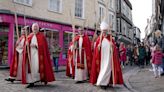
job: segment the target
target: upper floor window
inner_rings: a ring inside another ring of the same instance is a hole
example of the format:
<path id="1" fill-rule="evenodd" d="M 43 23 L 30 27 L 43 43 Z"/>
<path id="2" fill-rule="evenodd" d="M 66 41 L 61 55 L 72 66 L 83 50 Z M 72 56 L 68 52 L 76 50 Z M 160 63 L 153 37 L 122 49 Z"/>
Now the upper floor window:
<path id="1" fill-rule="evenodd" d="M 75 0 L 75 16 L 79 18 L 84 18 L 84 0 Z"/>
<path id="2" fill-rule="evenodd" d="M 99 4 L 99 15 L 100 23 L 103 19 L 105 14 L 105 7 L 103 5 Z"/>
<path id="3" fill-rule="evenodd" d="M 14 0 L 14 2 L 21 4 L 27 5 L 28 6 L 32 6 L 32 0 Z"/>
<path id="4" fill-rule="evenodd" d="M 114 2 L 116 1 L 112 0 L 109 0 L 109 8 L 115 9 L 114 8 Z"/>
<path id="5" fill-rule="evenodd" d="M 52 11 L 60 13 L 62 12 L 62 0 L 49 0 L 49 10 Z"/>

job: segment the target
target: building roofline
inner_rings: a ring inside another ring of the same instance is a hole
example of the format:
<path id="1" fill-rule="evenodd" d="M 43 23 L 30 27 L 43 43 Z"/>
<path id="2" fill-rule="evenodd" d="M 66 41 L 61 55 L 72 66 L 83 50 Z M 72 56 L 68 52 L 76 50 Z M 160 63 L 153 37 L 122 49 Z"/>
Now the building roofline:
<path id="1" fill-rule="evenodd" d="M 132 11 L 132 5 L 130 1 L 128 0 L 124 0 L 126 3 L 130 8 Z"/>

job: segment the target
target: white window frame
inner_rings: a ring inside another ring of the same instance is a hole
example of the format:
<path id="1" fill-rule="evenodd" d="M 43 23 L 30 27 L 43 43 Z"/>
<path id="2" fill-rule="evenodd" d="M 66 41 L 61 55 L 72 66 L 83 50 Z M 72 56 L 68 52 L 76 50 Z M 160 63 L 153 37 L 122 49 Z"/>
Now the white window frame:
<path id="1" fill-rule="evenodd" d="M 63 5 L 62 7 L 63 3 L 63 0 L 58 0 L 60 1 L 59 10 L 59 11 L 56 10 L 51 8 L 50 5 L 51 1 L 50 3 L 50 0 L 49 0 L 48 5 L 48 10 L 52 12 L 58 13 L 62 13 L 62 9 Z"/>
<path id="2" fill-rule="evenodd" d="M 102 21 L 105 15 L 105 6 L 101 4 L 99 4 L 98 12 L 99 12 L 98 14 L 99 14 L 100 23 Z M 101 9 L 101 15 L 100 15 L 100 7 Z"/>
<path id="3" fill-rule="evenodd" d="M 29 4 L 25 3 L 25 1 L 26 0 L 23 0 L 24 2 L 20 2 L 19 0 L 14 0 L 15 3 L 22 4 L 28 6 L 32 6 L 32 4 L 33 0 L 29 0 L 30 3 Z"/>
<path id="4" fill-rule="evenodd" d="M 109 8 L 114 9 L 114 2 L 116 1 L 112 0 L 109 0 Z"/>
<path id="5" fill-rule="evenodd" d="M 81 17 L 77 16 L 76 15 L 76 0 L 75 1 L 75 5 L 74 10 L 75 8 L 74 13 L 75 18 L 79 18 L 84 19 L 85 18 L 84 14 L 85 16 L 84 12 L 85 14 L 85 0 L 82 1 L 83 5 L 82 6 L 82 15 L 81 13 L 82 16 Z"/>

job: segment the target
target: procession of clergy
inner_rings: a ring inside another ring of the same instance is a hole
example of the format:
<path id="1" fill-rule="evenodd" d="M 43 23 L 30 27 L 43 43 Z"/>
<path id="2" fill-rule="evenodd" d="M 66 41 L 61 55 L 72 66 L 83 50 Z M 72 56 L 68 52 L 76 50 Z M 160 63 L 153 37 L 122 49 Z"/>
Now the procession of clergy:
<path id="1" fill-rule="evenodd" d="M 79 29 L 79 34 L 73 37 L 71 42 L 70 42 L 67 54 L 66 76 L 67 76 L 74 79 L 77 83 L 80 83 L 88 81 L 92 84 L 100 87 L 105 88 L 109 86 L 114 86 L 117 84 L 122 85 L 123 83 L 122 71 L 120 66 L 119 57 L 114 39 L 112 37 L 110 27 L 104 20 L 100 25 L 101 34 L 100 35 L 94 42 L 91 42 L 87 34 L 85 34 L 83 29 Z M 46 39 L 46 38 L 42 32 L 39 32 L 39 26 L 36 22 L 32 26 L 32 33 L 31 33 L 27 36 L 26 30 L 27 28 L 26 27 L 22 28 L 21 32 L 21 36 L 17 41 L 15 46 L 14 53 L 11 66 L 10 67 L 10 73 L 9 77 L 4 80 L 11 82 L 17 81 L 21 81 L 23 85 L 24 84 L 27 84 L 26 88 L 29 88 L 35 86 L 35 83 L 40 82 L 45 84 L 45 86 L 48 82 L 52 82 L 56 80 L 55 79 L 52 65 L 52 61 L 50 57 L 48 46 Z"/>

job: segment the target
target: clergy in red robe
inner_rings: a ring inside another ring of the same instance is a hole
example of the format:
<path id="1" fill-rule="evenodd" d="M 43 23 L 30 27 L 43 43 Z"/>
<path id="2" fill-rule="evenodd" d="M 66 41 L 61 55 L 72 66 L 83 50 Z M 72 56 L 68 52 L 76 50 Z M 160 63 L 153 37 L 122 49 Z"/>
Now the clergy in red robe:
<path id="1" fill-rule="evenodd" d="M 17 41 L 15 46 L 14 53 L 11 65 L 10 66 L 10 74 L 9 78 L 5 79 L 7 81 L 14 82 L 16 80 L 20 80 L 18 81 L 22 80 L 22 65 L 23 57 L 25 42 L 26 41 L 25 32 L 26 28 L 22 28 L 21 32 L 21 36 Z"/>
<path id="2" fill-rule="evenodd" d="M 67 53 L 67 58 L 66 71 L 66 76 L 74 78 L 75 74 L 75 65 L 73 61 L 73 42 L 70 42 Z"/>
<path id="3" fill-rule="evenodd" d="M 111 34 L 108 34 L 107 29 L 108 31 L 108 25 L 107 23 L 103 21 L 100 26 L 101 29 L 103 33 L 102 32 L 102 36 L 99 36 L 96 42 L 96 46 L 95 46 L 93 58 L 92 65 L 91 73 L 90 78 L 90 83 L 94 84 L 98 86 L 103 86 L 107 87 L 110 84 L 114 84 L 112 85 L 119 84 L 123 84 L 122 70 L 121 70 L 119 61 L 118 54 L 115 42 L 112 38 Z"/>
<path id="4" fill-rule="evenodd" d="M 23 70 L 22 78 L 22 82 L 24 83 L 28 83 L 30 84 L 26 87 L 33 87 L 35 83 L 40 81 L 45 83 L 46 84 L 48 83 L 46 82 L 51 82 L 55 80 L 55 79 L 52 67 L 52 60 L 50 58 L 50 54 L 48 49 L 48 45 L 45 37 L 43 33 L 39 32 L 39 27 L 37 23 L 34 23 L 32 26 L 32 32 L 27 38 L 27 52 L 25 52 L 24 57 L 26 57 L 23 61 L 23 65 L 22 72 Z"/>
<path id="5" fill-rule="evenodd" d="M 75 37 L 73 42 L 71 48 L 75 52 L 72 58 L 74 61 L 73 60 L 75 67 L 75 75 L 74 77 L 75 81 L 80 82 L 88 79 L 90 74 L 91 69 L 92 55 L 91 47 L 91 43 L 88 36 L 85 34 L 84 33 L 82 29 L 80 27 L 79 29 L 79 35 L 78 35 Z M 73 54 L 72 52 L 71 54 Z"/>

